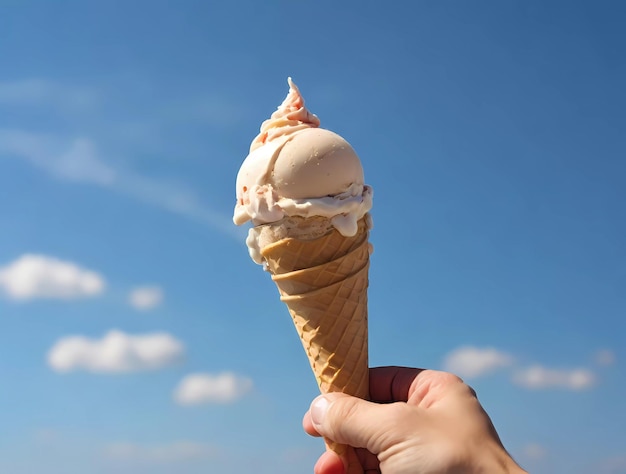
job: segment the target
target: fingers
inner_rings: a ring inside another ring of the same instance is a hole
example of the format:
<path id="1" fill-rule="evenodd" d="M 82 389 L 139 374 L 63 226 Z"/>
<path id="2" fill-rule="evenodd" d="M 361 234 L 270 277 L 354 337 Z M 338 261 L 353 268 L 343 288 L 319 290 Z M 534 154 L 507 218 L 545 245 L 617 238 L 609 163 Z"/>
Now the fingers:
<path id="1" fill-rule="evenodd" d="M 399 401 L 407 401 L 411 385 L 413 382 L 424 369 L 391 366 L 385 367 L 371 368 L 369 372 L 370 382 L 370 400 L 380 403 L 389 403 Z"/>
<path id="2" fill-rule="evenodd" d="M 335 453 L 331 451 L 326 451 L 321 455 L 316 464 L 314 468 L 314 474 L 345 474 L 346 470 L 344 465 L 344 461 Z"/>
<path id="3" fill-rule="evenodd" d="M 375 455 L 383 450 L 382 442 L 388 443 L 396 441 L 389 435 L 395 432 L 394 425 L 402 417 L 398 410 L 404 407 L 400 405 L 384 405 L 370 402 L 354 397 L 339 393 L 330 393 L 316 398 L 311 405 L 309 412 L 303 420 L 303 425 L 308 434 L 321 435 L 340 444 L 344 444 L 357 448 L 366 448 Z"/>
<path id="4" fill-rule="evenodd" d="M 416 378 L 424 369 L 391 366 L 383 367 L 371 368 L 369 372 L 371 401 L 379 403 L 389 403 L 399 401 L 407 401 L 409 392 L 411 385 Z M 315 429 L 310 418 L 310 411 L 306 412 L 302 421 L 304 431 L 311 436 L 321 436 Z"/>
<path id="5" fill-rule="evenodd" d="M 370 401 L 380 403 L 406 402 L 411 398 L 415 401 L 421 402 L 428 397 L 436 399 L 452 385 L 460 384 L 464 385 L 461 379 L 452 374 L 444 372 L 414 368 L 393 366 L 371 368 L 369 372 L 370 384 Z M 307 412 L 303 420 L 304 431 L 313 436 L 321 436 L 315 429 L 311 421 L 309 412 Z M 475 392 L 468 387 L 468 388 L 475 398 Z"/>
<path id="6" fill-rule="evenodd" d="M 304 430 L 306 433 L 312 436 L 319 437 L 321 436 L 315 429 L 312 422 L 310 413 L 310 409 L 305 414 L 303 418 L 302 423 Z"/>
<path id="7" fill-rule="evenodd" d="M 388 367 L 379 367 L 370 369 L 370 390 L 371 400 L 378 403 L 389 403 L 399 401 L 407 401 L 412 384 L 424 369 L 390 366 Z M 302 424 L 305 432 L 310 435 L 318 437 L 323 435 L 316 428 L 311 418 L 311 409 L 303 417 Z M 338 442 L 343 443 L 343 441 L 332 438 Z M 328 436 L 325 432 L 324 436 Z"/>

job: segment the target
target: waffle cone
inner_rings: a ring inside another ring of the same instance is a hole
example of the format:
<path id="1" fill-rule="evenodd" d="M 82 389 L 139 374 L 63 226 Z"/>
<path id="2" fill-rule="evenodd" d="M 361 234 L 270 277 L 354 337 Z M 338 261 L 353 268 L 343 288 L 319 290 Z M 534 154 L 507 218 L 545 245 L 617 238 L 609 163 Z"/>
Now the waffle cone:
<path id="1" fill-rule="evenodd" d="M 260 250 L 280 294 L 281 299 L 287 306 L 320 389 L 321 393 L 340 392 L 365 399 L 369 398 L 368 330 L 367 296 L 369 261 L 371 246 L 368 240 L 368 227 L 365 218 L 359 222 L 357 234 L 346 238 L 330 225 L 320 236 L 320 221 L 305 221 L 297 223 L 295 229 L 270 229 L 270 234 L 283 237 L 267 243 Z M 345 453 L 347 447 L 327 441 L 328 446 L 339 454 Z M 313 232 L 307 233 L 309 224 Z"/>
<path id="2" fill-rule="evenodd" d="M 340 392 L 365 399 L 369 398 L 368 331 L 367 296 L 369 261 L 371 246 L 368 240 L 368 227 L 365 218 L 359 222 L 357 234 L 346 238 L 330 225 L 328 231 L 320 236 L 318 223 L 311 224 L 316 228 L 314 239 L 307 235 L 306 224 L 298 224 L 297 236 L 281 238 L 262 247 L 261 252 L 283 301 L 287 306 L 320 389 L 321 393 Z M 339 454 L 345 453 L 347 447 L 327 441 L 328 446 Z"/>
<path id="3" fill-rule="evenodd" d="M 274 275 L 292 272 L 318 266 L 329 263 L 346 255 L 367 241 L 368 235 L 367 225 L 365 219 L 359 220 L 357 233 L 350 237 L 345 237 L 328 224 L 325 230 L 320 231 L 320 227 L 324 228 L 316 218 L 297 220 L 293 228 L 285 233 L 275 232 L 278 237 L 274 241 L 268 242 L 261 247 L 261 254 L 267 264 L 268 270 Z"/>
<path id="4" fill-rule="evenodd" d="M 297 295 L 322 289 L 339 282 L 363 269 L 369 261 L 370 245 L 367 239 L 363 239 L 361 243 L 357 247 L 345 254 L 333 260 L 331 260 L 323 264 L 285 273 L 275 274 L 271 276 L 279 290 L 281 296 Z"/>

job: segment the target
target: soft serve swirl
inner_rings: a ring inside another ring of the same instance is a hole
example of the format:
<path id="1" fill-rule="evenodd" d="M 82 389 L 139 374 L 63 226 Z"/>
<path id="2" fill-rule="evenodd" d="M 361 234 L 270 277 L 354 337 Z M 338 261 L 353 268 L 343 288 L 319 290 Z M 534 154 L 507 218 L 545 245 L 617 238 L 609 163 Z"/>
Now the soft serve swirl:
<path id="1" fill-rule="evenodd" d="M 290 88 L 287 96 L 271 117 L 263 122 L 261 126 L 259 135 L 252 141 L 250 148 L 250 152 L 279 137 L 284 135 L 288 135 L 303 129 L 311 127 L 319 127 L 320 121 L 318 117 L 310 112 L 305 106 L 304 100 L 299 90 L 289 76 L 288 83 Z"/>

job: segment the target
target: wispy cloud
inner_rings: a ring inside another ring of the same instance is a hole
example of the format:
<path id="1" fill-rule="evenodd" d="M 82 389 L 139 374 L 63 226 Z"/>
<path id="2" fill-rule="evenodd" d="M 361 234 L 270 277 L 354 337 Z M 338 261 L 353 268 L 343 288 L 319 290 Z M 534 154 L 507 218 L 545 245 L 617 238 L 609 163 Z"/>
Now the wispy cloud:
<path id="1" fill-rule="evenodd" d="M 139 287 L 132 290 L 129 295 L 129 301 L 130 305 L 139 310 L 150 310 L 160 305 L 163 301 L 164 297 L 163 290 L 157 286 L 142 286 L 144 287 Z"/>
<path id="2" fill-rule="evenodd" d="M 178 441 L 169 444 L 151 445 L 125 442 L 113 443 L 105 447 L 103 451 L 104 457 L 110 460 L 132 462 L 147 463 L 152 464 L 171 463 L 194 460 L 212 459 L 218 456 L 219 452 L 218 448 L 210 444 L 187 441 Z"/>
<path id="3" fill-rule="evenodd" d="M 576 391 L 588 389 L 595 385 L 596 381 L 596 377 L 590 370 L 582 368 L 570 369 L 553 369 L 538 365 L 533 366 L 515 371 L 512 378 L 513 382 L 518 385 L 533 390 L 548 389 L 552 389 L 556 388 Z"/>
<path id="4" fill-rule="evenodd" d="M 159 115 L 167 117 L 169 122 L 196 122 L 218 127 L 224 127 L 231 126 L 239 122 L 249 114 L 249 110 L 217 94 L 205 94 L 191 99 L 183 99 L 166 102 L 159 110 Z"/>
<path id="5" fill-rule="evenodd" d="M 14 104 L 24 106 L 35 106 L 52 105 L 66 109 L 71 108 L 82 109 L 91 107 L 98 103 L 98 94 L 91 88 L 76 86 L 67 86 L 48 80 L 37 78 L 30 78 L 13 81 L 6 81 L 0 82 L 0 104 Z"/>
<path id="6" fill-rule="evenodd" d="M 522 452 L 523 456 L 530 460 L 535 461 L 545 458 L 547 456 L 548 452 L 546 448 L 540 444 L 536 443 L 529 443 L 523 447 Z"/>
<path id="7" fill-rule="evenodd" d="M 116 170 L 99 156 L 95 143 L 87 138 L 78 138 L 71 140 L 64 140 L 52 135 L 35 133 L 12 129 L 0 129 L 0 155 L 8 155 L 23 159 L 59 179 L 96 185 L 125 195 L 161 209 L 202 222 L 226 234 L 240 238 L 242 233 L 232 224 L 230 217 L 224 216 L 203 204 L 193 191 L 177 183 L 141 176 L 127 170 Z"/>
<path id="8" fill-rule="evenodd" d="M 209 403 L 230 403 L 240 398 L 251 390 L 253 385 L 252 380 L 246 377 L 239 376 L 230 372 L 226 372 L 217 375 L 205 374 L 206 373 L 191 374 L 182 379 L 174 393 L 174 398 L 177 403 L 181 405 L 195 405 Z"/>
<path id="9" fill-rule="evenodd" d="M 492 348 L 481 348 L 470 346 L 463 346 L 452 351 L 444 359 L 443 365 L 444 369 L 465 378 L 472 378 L 487 375 L 504 368 L 509 372 L 511 381 L 516 385 L 532 390 L 559 389 L 576 391 L 589 389 L 596 385 L 597 378 L 594 372 L 586 368 L 563 369 L 551 368 L 538 364 L 522 367 L 511 354 Z M 613 363 L 613 352 L 600 351 L 596 356 L 596 362 L 600 365 Z"/>
<path id="10" fill-rule="evenodd" d="M 101 294 L 105 287 L 105 279 L 97 273 L 83 268 L 74 263 L 43 255 L 25 254 L 13 262 L 0 268 L 0 289 L 9 297 L 16 300 L 26 300 L 38 298 L 59 299 L 69 299 L 94 296 Z"/>
<path id="11" fill-rule="evenodd" d="M 39 428 L 34 431 L 33 436 L 34 441 L 38 444 L 43 445 L 50 445 L 54 444 L 62 438 L 61 434 L 58 430 L 49 428 Z"/>
<path id="12" fill-rule="evenodd" d="M 233 236 L 240 236 L 230 217 L 224 216 L 202 204 L 194 192 L 179 184 L 162 180 L 150 179 L 129 173 L 125 173 L 119 176 L 118 180 L 110 187 L 114 190 L 167 211 L 204 223 L 221 232 Z"/>
<path id="13" fill-rule="evenodd" d="M 614 352 L 608 349 L 601 349 L 596 352 L 593 357 L 594 362 L 598 365 L 604 367 L 614 365 L 616 361 L 616 357 Z"/>
<path id="14" fill-rule="evenodd" d="M 600 474 L 622 474 L 626 473 L 626 454 L 616 455 L 617 456 L 610 457 L 602 461 L 597 465 L 595 469 L 589 472 L 596 472 Z"/>
<path id="15" fill-rule="evenodd" d="M 48 363 L 53 370 L 64 373 L 72 371 L 81 370 L 96 373 L 124 373 L 158 369 L 175 364 L 183 358 L 184 352 L 184 344 L 167 333 L 156 333 L 140 335 L 130 335 L 117 330 L 112 330 L 101 339 L 92 339 L 82 336 L 72 336 L 63 338 L 56 342 L 49 352 L 47 357 Z"/>
<path id="16" fill-rule="evenodd" d="M 0 129 L 0 154 L 9 155 L 20 158 L 60 179 L 112 187 L 119 178 L 111 167 L 98 158 L 94 143 L 87 138 L 79 138 L 67 141 L 61 140 L 55 135 L 35 133 L 13 129 Z"/>
<path id="17" fill-rule="evenodd" d="M 513 357 L 506 353 L 493 348 L 481 348 L 469 346 L 465 346 L 457 349 L 448 354 L 444 360 L 444 369 L 463 377 L 470 378 L 477 377 L 491 373 L 501 368 L 510 366 L 513 362 Z"/>

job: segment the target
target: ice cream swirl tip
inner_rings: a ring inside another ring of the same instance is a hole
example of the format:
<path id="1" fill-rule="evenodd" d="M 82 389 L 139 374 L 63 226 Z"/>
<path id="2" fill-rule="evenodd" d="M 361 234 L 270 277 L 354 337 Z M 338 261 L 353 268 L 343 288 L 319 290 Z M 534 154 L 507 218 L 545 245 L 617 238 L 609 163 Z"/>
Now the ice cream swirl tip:
<path id="1" fill-rule="evenodd" d="M 278 137 L 285 136 L 306 128 L 317 128 L 320 124 L 319 118 L 305 107 L 305 102 L 298 88 L 289 76 L 288 80 L 289 91 L 287 96 L 271 117 L 263 122 L 260 129 L 260 132 L 251 143 L 250 152 L 260 147 Z"/>

